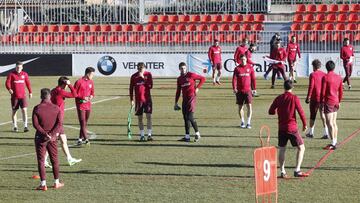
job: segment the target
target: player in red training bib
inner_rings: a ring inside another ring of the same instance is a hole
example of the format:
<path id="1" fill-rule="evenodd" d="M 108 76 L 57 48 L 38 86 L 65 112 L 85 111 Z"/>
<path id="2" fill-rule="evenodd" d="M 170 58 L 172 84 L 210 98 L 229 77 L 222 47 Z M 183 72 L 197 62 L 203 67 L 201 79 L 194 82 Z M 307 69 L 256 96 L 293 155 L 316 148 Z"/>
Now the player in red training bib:
<path id="1" fill-rule="evenodd" d="M 339 109 L 343 94 L 343 88 L 341 76 L 333 72 L 335 68 L 335 63 L 331 60 L 326 63 L 326 68 L 328 72 L 322 79 L 321 94 L 320 100 L 322 104 L 330 137 L 332 139 L 332 143 L 323 148 L 325 149 L 334 150 L 336 149 L 337 141 L 338 127 L 336 122 L 338 109 Z"/>
<path id="2" fill-rule="evenodd" d="M 280 41 L 276 41 L 275 43 L 275 47 L 272 51 L 270 58 L 276 60 L 280 62 L 272 64 L 273 70 L 271 81 L 271 87 L 272 89 L 275 88 L 275 79 L 277 72 L 281 72 L 280 73 L 285 81 L 287 80 L 287 78 L 285 74 L 285 62 L 287 55 L 286 51 L 281 45 Z"/>
<path id="3" fill-rule="evenodd" d="M 182 61 L 179 65 L 180 75 L 177 79 L 177 88 L 176 92 L 174 110 L 179 110 L 181 109 L 178 104 L 178 101 L 180 97 L 181 91 L 183 96 L 182 107 L 182 112 L 185 125 L 185 135 L 180 141 L 190 142 L 190 122 L 195 132 L 195 137 L 194 142 L 198 142 L 200 139 L 200 133 L 198 129 L 197 123 L 194 117 L 194 115 L 196 104 L 196 97 L 199 90 L 205 81 L 205 77 L 188 71 L 186 64 Z M 197 85 L 196 82 L 198 79 L 199 83 Z"/>
<path id="4" fill-rule="evenodd" d="M 21 108 L 22 112 L 22 117 L 24 125 L 24 132 L 28 132 L 29 131 L 28 126 L 28 117 L 27 110 L 28 104 L 26 96 L 25 87 L 28 89 L 29 94 L 29 98 L 32 98 L 32 91 L 30 81 L 27 73 L 23 71 L 23 63 L 21 62 L 17 62 L 16 64 L 15 71 L 11 72 L 7 77 L 5 85 L 7 89 L 11 96 L 12 119 L 13 127 L 13 131 L 18 133 L 17 117 L 16 113 L 19 108 Z"/>
<path id="5" fill-rule="evenodd" d="M 241 121 L 240 128 L 246 128 L 251 129 L 252 106 L 252 96 L 256 91 L 256 84 L 255 73 L 253 68 L 251 64 L 247 63 L 248 60 L 245 55 L 240 56 L 241 63 L 235 69 L 233 73 L 232 83 L 233 91 L 236 96 L 236 102 L 238 105 L 238 111 Z M 244 113 L 241 109 L 245 103 L 247 110 L 247 123 L 245 126 L 244 117 Z"/>
<path id="6" fill-rule="evenodd" d="M 241 43 L 240 46 L 237 47 L 235 52 L 234 55 L 234 61 L 235 61 L 237 65 L 241 63 L 240 57 L 241 55 L 245 55 L 245 54 L 248 49 L 247 45 L 248 43 L 248 39 L 246 38 L 244 38 Z"/>
<path id="7" fill-rule="evenodd" d="M 287 59 L 289 67 L 289 72 L 290 70 L 289 76 L 290 80 L 291 80 L 295 83 L 297 83 L 295 75 L 296 69 L 297 55 L 299 58 L 299 59 L 301 58 L 300 47 L 298 43 L 296 41 L 296 37 L 294 34 L 291 38 L 291 40 L 289 44 L 288 42 L 286 53 L 287 51 Z"/>
<path id="8" fill-rule="evenodd" d="M 309 103 L 310 115 L 310 127 L 307 132 L 305 137 L 312 138 L 314 137 L 314 133 L 315 121 L 318 110 L 320 113 L 320 115 L 324 129 L 323 135 L 322 139 L 327 139 L 328 137 L 328 129 L 326 125 L 324 112 L 320 108 L 321 104 L 320 100 L 321 90 L 322 80 L 323 78 L 326 74 L 320 70 L 321 66 L 321 62 L 317 59 L 316 59 L 312 61 L 313 71 L 310 75 L 309 79 L 309 83 L 307 96 L 305 101 L 308 105 Z"/>
<path id="9" fill-rule="evenodd" d="M 216 38 L 214 41 L 214 45 L 213 45 L 209 48 L 208 55 L 210 61 L 212 66 L 212 73 L 213 85 L 217 84 L 220 85 L 221 70 L 222 68 L 221 47 L 219 46 L 219 42 Z M 217 70 L 217 75 L 215 78 L 215 74 Z"/>
<path id="10" fill-rule="evenodd" d="M 287 142 L 290 140 L 293 147 L 297 147 L 297 157 L 296 155 L 297 162 L 294 174 L 295 177 L 306 177 L 309 175 L 307 173 L 301 172 L 300 168 L 303 160 L 305 149 L 304 141 L 299 133 L 296 118 L 296 110 L 300 116 L 303 126 L 302 128 L 304 132 L 306 128 L 306 120 L 304 112 L 298 97 L 292 93 L 293 88 L 293 84 L 291 80 L 285 80 L 284 85 L 285 93 L 279 96 L 274 100 L 269 109 L 269 114 L 272 115 L 278 114 L 278 124 L 279 128 L 278 133 L 279 158 L 279 162 L 281 171 L 281 177 L 286 178 L 288 177 L 285 170 L 285 154 Z"/>
<path id="11" fill-rule="evenodd" d="M 140 132 L 140 141 L 146 141 L 144 134 L 143 113 L 147 114 L 146 115 L 147 121 L 147 130 L 148 132 L 147 141 L 153 141 L 152 134 L 152 120 L 151 116 L 152 112 L 152 102 L 150 90 L 151 90 L 153 86 L 152 73 L 145 71 L 145 64 L 141 62 L 137 64 L 138 72 L 134 73 L 131 77 L 130 81 L 129 90 L 130 101 L 132 106 L 135 105 L 135 113 L 138 117 L 138 124 Z M 135 89 L 135 103 L 133 95 Z"/>
<path id="12" fill-rule="evenodd" d="M 354 58 L 354 48 L 350 43 L 348 38 L 345 38 L 343 43 L 344 43 L 343 47 L 341 49 L 340 53 L 340 57 L 343 61 L 343 65 L 345 72 L 345 77 L 343 80 L 344 85 L 347 81 L 348 89 L 351 90 L 351 86 L 350 79 L 352 73 Z"/>

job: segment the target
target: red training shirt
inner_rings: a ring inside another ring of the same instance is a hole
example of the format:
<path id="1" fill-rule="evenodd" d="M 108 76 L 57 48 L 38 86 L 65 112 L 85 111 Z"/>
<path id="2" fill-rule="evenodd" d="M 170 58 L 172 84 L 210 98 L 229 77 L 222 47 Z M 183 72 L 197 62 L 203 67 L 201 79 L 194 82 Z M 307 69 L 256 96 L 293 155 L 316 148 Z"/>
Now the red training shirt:
<path id="1" fill-rule="evenodd" d="M 294 43 L 290 42 L 291 43 L 288 43 L 286 51 L 288 55 L 288 61 L 291 60 L 289 61 L 294 61 L 296 60 L 296 56 L 297 54 L 299 58 L 301 58 L 300 49 L 300 47 L 298 43 Z"/>
<path id="2" fill-rule="evenodd" d="M 245 66 L 241 65 L 237 66 L 234 71 L 232 80 L 232 84 L 233 90 L 235 90 L 238 92 L 247 93 L 250 91 L 252 86 L 255 90 L 256 88 L 256 82 L 255 73 L 251 65 L 249 64 L 246 65 Z"/>
<path id="3" fill-rule="evenodd" d="M 65 98 L 73 98 L 77 97 L 77 94 L 75 88 L 70 84 L 68 86 L 71 92 L 68 92 L 61 88 L 61 86 L 58 86 L 51 90 L 51 102 L 59 107 L 61 112 L 63 118 L 65 106 L 65 101 L 64 103 Z"/>
<path id="4" fill-rule="evenodd" d="M 80 110 L 91 110 L 91 101 L 87 102 L 83 102 L 83 101 L 85 98 L 86 97 L 92 96 L 94 97 L 94 81 L 89 79 L 85 76 L 76 81 L 74 87 L 76 91 L 77 95 L 76 100 L 75 98 L 77 108 Z"/>
<path id="5" fill-rule="evenodd" d="M 280 61 L 284 61 L 285 62 L 287 56 L 286 51 L 284 48 L 280 47 L 279 49 L 275 49 L 277 48 L 272 49 L 272 51 L 270 55 L 270 58 L 276 60 Z M 273 67 L 280 68 L 285 68 L 284 64 L 280 63 L 276 63 L 278 64 L 273 64 Z"/>
<path id="6" fill-rule="evenodd" d="M 241 62 L 240 57 L 241 55 L 245 55 L 245 53 L 248 49 L 246 45 L 241 45 L 237 47 L 234 55 L 234 59 L 237 64 L 240 64 Z"/>
<path id="7" fill-rule="evenodd" d="M 187 101 L 191 98 L 195 96 L 195 92 L 196 88 L 201 88 L 201 87 L 204 83 L 206 79 L 202 76 L 191 72 L 188 72 L 184 75 L 180 75 L 177 79 L 177 88 L 176 92 L 175 103 L 177 103 L 179 99 L 181 91 L 182 91 L 183 99 L 183 101 Z M 196 80 L 199 80 L 199 82 L 196 86 Z"/>
<path id="8" fill-rule="evenodd" d="M 214 45 L 210 47 L 208 52 L 208 56 L 212 64 L 214 64 L 221 63 L 222 59 L 221 58 L 221 48 L 220 46 L 216 46 Z"/>
<path id="9" fill-rule="evenodd" d="M 342 47 L 340 52 L 340 56 L 342 60 L 347 61 L 349 60 L 351 56 L 354 56 L 354 49 L 352 45 L 347 45 L 349 46 L 344 46 Z"/>
<path id="10" fill-rule="evenodd" d="M 337 105 L 341 102 L 343 94 L 343 87 L 342 80 L 340 75 L 334 73 L 334 71 L 331 71 L 323 77 L 322 82 L 321 91 L 321 95 L 320 102 L 332 105 Z"/>
<path id="11" fill-rule="evenodd" d="M 143 74 L 144 78 L 140 77 L 140 73 L 138 72 L 135 73 L 131 76 L 129 88 L 129 94 L 131 102 L 133 99 L 133 94 L 135 88 L 135 101 L 138 102 L 146 102 L 150 101 L 151 97 L 150 89 L 151 90 L 153 86 L 152 74 L 149 72 L 145 71 Z"/>
<path id="12" fill-rule="evenodd" d="M 22 71 L 19 73 L 15 72 L 17 71 L 12 71 L 7 77 L 7 79 L 5 85 L 8 90 L 13 90 L 12 98 L 13 97 L 20 99 L 21 99 L 26 97 L 25 86 L 25 84 L 29 92 L 30 95 L 32 92 L 30 81 L 27 73 L 23 71 Z"/>
<path id="13" fill-rule="evenodd" d="M 307 96 L 306 98 L 312 100 L 310 101 L 320 102 L 321 89 L 322 81 L 323 77 L 326 75 L 323 71 L 319 70 L 317 70 L 310 74 L 309 80 L 309 84 Z"/>

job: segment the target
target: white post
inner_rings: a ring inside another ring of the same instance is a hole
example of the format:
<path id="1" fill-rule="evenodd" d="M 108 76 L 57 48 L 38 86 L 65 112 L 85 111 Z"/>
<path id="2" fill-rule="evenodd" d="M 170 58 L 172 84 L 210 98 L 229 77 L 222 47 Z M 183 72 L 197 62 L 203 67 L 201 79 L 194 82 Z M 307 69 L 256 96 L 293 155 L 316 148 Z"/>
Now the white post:
<path id="1" fill-rule="evenodd" d="M 142 23 L 144 22 L 145 16 L 145 8 L 144 4 L 145 0 L 139 0 L 139 22 Z"/>
<path id="2" fill-rule="evenodd" d="M 267 0 L 267 13 L 270 13 L 271 11 L 271 0 Z"/>

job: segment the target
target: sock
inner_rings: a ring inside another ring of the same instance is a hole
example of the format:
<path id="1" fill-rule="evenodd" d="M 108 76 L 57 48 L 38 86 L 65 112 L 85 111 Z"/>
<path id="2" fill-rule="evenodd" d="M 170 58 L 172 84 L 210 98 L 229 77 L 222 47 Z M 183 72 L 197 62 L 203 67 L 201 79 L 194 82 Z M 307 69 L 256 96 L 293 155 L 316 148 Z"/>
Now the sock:
<path id="1" fill-rule="evenodd" d="M 248 125 L 251 125 L 251 117 L 248 117 L 247 122 Z"/>
<path id="2" fill-rule="evenodd" d="M 17 123 L 18 122 L 14 122 L 13 125 L 14 128 L 18 128 Z"/>
<path id="3" fill-rule="evenodd" d="M 216 81 L 216 79 L 214 77 L 213 80 L 214 84 Z"/>
<path id="4" fill-rule="evenodd" d="M 55 179 L 55 184 L 59 184 L 59 182 L 60 184 L 59 179 Z"/>
<path id="5" fill-rule="evenodd" d="M 77 140 L 81 142 L 82 140 L 82 138 L 80 138 Z"/>
<path id="6" fill-rule="evenodd" d="M 185 134 L 185 138 L 188 139 L 190 139 L 190 135 L 189 134 Z"/>
<path id="7" fill-rule="evenodd" d="M 281 168 L 281 173 L 287 174 L 286 173 L 285 168 Z"/>
<path id="8" fill-rule="evenodd" d="M 147 132 L 148 130 L 148 136 L 150 137 L 152 134 L 152 129 L 148 129 Z"/>
<path id="9" fill-rule="evenodd" d="M 337 139 L 335 137 L 332 141 L 332 145 L 335 146 L 336 146 L 337 142 Z"/>
<path id="10" fill-rule="evenodd" d="M 42 180 L 40 184 L 42 186 L 46 186 L 46 180 Z"/>
<path id="11" fill-rule="evenodd" d="M 310 134 L 313 135 L 314 133 L 314 127 L 311 127 L 310 130 Z"/>
<path id="12" fill-rule="evenodd" d="M 140 136 L 143 137 L 144 135 L 144 130 L 140 130 Z"/>
<path id="13" fill-rule="evenodd" d="M 216 81 L 219 82 L 220 81 L 220 77 L 218 76 L 216 76 Z"/>
<path id="14" fill-rule="evenodd" d="M 197 134 L 195 135 L 200 136 L 200 132 L 199 131 L 194 133 Z"/>
<path id="15" fill-rule="evenodd" d="M 329 135 L 328 128 L 326 126 L 324 129 L 324 135 L 328 135 L 327 136 Z"/>
<path id="16" fill-rule="evenodd" d="M 24 127 L 27 128 L 28 126 L 28 120 L 26 118 L 24 121 Z"/>
<path id="17" fill-rule="evenodd" d="M 72 160 L 73 158 L 70 154 L 67 158 L 68 161 Z"/>
<path id="18" fill-rule="evenodd" d="M 241 121 L 241 123 L 244 123 L 244 118 L 242 116 Z"/>

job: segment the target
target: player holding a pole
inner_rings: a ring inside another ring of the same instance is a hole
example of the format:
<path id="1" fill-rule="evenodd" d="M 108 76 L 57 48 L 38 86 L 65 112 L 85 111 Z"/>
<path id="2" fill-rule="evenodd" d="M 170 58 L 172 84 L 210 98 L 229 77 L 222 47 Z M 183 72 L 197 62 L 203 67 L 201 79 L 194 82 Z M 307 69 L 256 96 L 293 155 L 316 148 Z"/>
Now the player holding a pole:
<path id="1" fill-rule="evenodd" d="M 212 66 L 212 73 L 213 85 L 217 84 L 220 85 L 221 85 L 220 81 L 222 65 L 221 51 L 221 47 L 219 46 L 219 42 L 216 38 L 214 41 L 214 45 L 213 45 L 209 48 L 208 55 L 210 61 Z M 215 73 L 217 70 L 217 75 L 215 78 Z"/>
<path id="2" fill-rule="evenodd" d="M 182 109 L 183 117 L 185 125 L 185 135 L 180 141 L 190 142 L 190 122 L 195 132 L 195 137 L 194 142 L 198 142 L 200 139 L 200 133 L 198 129 L 197 123 L 194 117 L 194 115 L 196 104 L 196 97 L 199 90 L 205 81 L 205 77 L 194 73 L 189 72 L 185 63 L 181 62 L 179 65 L 180 76 L 177 79 L 177 88 L 176 92 L 174 110 L 179 110 L 181 109 L 178 104 L 178 101 L 180 97 L 181 91 L 183 98 L 182 105 Z M 196 82 L 198 79 L 199 83 L 197 85 Z"/>
<path id="3" fill-rule="evenodd" d="M 147 141 L 153 141 L 152 134 L 152 120 L 151 116 L 152 112 L 152 102 L 150 90 L 152 89 L 153 85 L 152 74 L 145 70 L 145 64 L 141 62 L 137 64 L 137 68 L 138 72 L 135 73 L 131 76 L 129 88 L 129 93 L 131 105 L 134 106 L 135 104 L 135 113 L 138 117 L 138 124 L 140 132 L 140 142 L 146 141 L 144 134 L 143 113 L 147 114 L 146 115 L 147 121 L 147 130 L 148 132 Z M 135 102 L 133 95 L 135 89 Z"/>
<path id="4" fill-rule="evenodd" d="M 306 129 L 306 120 L 304 112 L 298 97 L 292 93 L 293 87 L 293 83 L 289 80 L 285 80 L 284 85 L 285 93 L 284 93 L 276 98 L 271 105 L 268 112 L 271 116 L 272 115 L 278 114 L 278 124 L 279 128 L 278 133 L 279 158 L 279 162 L 281 171 L 281 177 L 286 178 L 288 177 L 285 170 L 285 156 L 286 146 L 289 139 L 293 147 L 297 147 L 297 154 L 296 158 L 297 162 L 294 174 L 295 177 L 306 177 L 309 175 L 307 173 L 301 172 L 300 168 L 303 160 L 305 149 L 304 141 L 299 133 L 296 118 L 296 111 L 297 111 L 303 124 L 303 131 L 307 130 Z"/>

